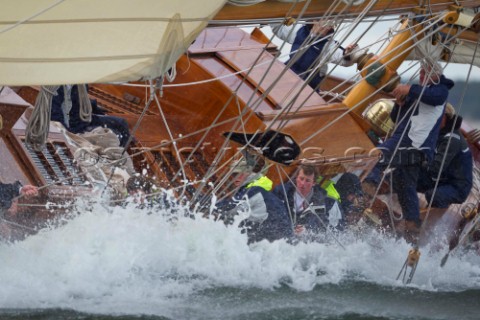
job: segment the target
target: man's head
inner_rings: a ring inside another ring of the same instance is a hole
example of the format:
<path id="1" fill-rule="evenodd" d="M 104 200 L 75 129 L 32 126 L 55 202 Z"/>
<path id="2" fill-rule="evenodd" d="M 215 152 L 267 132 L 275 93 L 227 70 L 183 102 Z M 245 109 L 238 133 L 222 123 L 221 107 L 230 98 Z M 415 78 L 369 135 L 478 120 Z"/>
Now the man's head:
<path id="1" fill-rule="evenodd" d="M 241 159 L 233 163 L 231 167 L 231 171 L 233 182 L 233 184 L 237 187 L 243 186 L 242 185 L 251 174 L 261 172 L 265 165 L 265 161 L 262 157 L 257 157 L 253 159 L 245 159 L 243 156 Z"/>
<path id="2" fill-rule="evenodd" d="M 314 20 L 312 25 L 311 26 L 311 34 L 314 36 L 324 37 L 330 34 L 333 34 L 335 30 L 334 29 L 334 25 L 333 21 L 327 20 Z"/>
<path id="3" fill-rule="evenodd" d="M 422 66 L 420 70 L 420 84 L 423 85 L 428 85 L 436 83 L 440 80 L 440 77 L 443 73 L 441 65 L 436 62 L 432 64 L 422 64 Z"/>
<path id="4" fill-rule="evenodd" d="M 296 183 L 297 190 L 301 195 L 305 197 L 308 196 L 316 182 L 316 171 L 314 167 L 312 166 L 305 165 L 301 165 L 296 176 L 295 185 Z"/>
<path id="5" fill-rule="evenodd" d="M 358 196 L 363 196 L 363 193 L 360 179 L 356 175 L 352 173 L 347 172 L 342 174 L 342 175 L 338 180 L 335 185 L 336 189 L 340 195 L 342 202 L 346 201 L 353 202 L 354 198 Z"/>

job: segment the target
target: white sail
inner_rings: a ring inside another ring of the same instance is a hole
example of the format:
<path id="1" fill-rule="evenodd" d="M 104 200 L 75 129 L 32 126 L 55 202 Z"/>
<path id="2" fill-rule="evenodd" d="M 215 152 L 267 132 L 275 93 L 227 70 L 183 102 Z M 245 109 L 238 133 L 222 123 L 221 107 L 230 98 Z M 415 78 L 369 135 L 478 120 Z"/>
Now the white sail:
<path id="1" fill-rule="evenodd" d="M 207 24 L 209 20 L 224 4 L 226 0 L 40 0 L 0 0 L 0 85 L 48 85 L 124 81 L 158 77 L 170 68 Z"/>
<path id="2" fill-rule="evenodd" d="M 480 68 L 480 51 L 478 48 L 478 42 L 474 42 L 470 40 L 459 38 L 457 38 L 446 44 L 438 42 L 434 45 L 431 40 L 417 43 L 415 48 L 407 58 L 407 60 L 419 60 L 428 57 L 435 61 L 443 60 L 447 62 L 456 63 L 466 65 L 472 65 Z"/>
<path id="3" fill-rule="evenodd" d="M 464 64 L 471 64 L 475 66 L 480 67 L 480 48 L 478 48 L 478 44 L 466 41 L 460 41 L 455 45 L 451 45 L 450 48 L 452 53 L 451 55 L 450 62 Z"/>

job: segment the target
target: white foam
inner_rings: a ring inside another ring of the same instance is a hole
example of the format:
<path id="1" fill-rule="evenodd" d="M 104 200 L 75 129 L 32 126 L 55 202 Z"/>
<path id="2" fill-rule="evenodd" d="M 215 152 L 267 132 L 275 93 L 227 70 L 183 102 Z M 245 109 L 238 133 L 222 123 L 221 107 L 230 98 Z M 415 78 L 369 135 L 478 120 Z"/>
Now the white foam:
<path id="1" fill-rule="evenodd" d="M 69 308 L 89 312 L 122 313 L 149 313 L 166 315 L 187 297 L 200 290 L 216 287 L 229 287 L 273 289 L 285 284 L 298 291 L 309 291 L 319 284 L 336 284 L 346 280 L 364 281 L 386 286 L 404 286 L 395 279 L 405 260 L 410 247 L 407 243 L 374 233 L 360 241 L 348 233 L 339 237 L 342 247 L 334 241 L 328 244 L 315 243 L 291 245 L 284 241 L 271 243 L 263 242 L 250 246 L 246 245 L 246 236 L 233 226 L 226 227 L 223 223 L 203 218 L 191 219 L 180 214 L 171 222 L 172 212 L 136 209 L 133 205 L 106 210 L 102 205 L 94 205 L 90 211 L 85 209 L 63 226 L 43 231 L 20 242 L 0 245 L 0 272 L 2 279 L 0 290 L 0 308 Z M 429 248 L 423 248 L 421 259 L 411 286 L 430 291 L 457 291 L 480 288 L 480 260 L 478 255 L 471 253 L 462 256 L 452 255 L 443 269 L 439 265 L 446 251 L 429 252 Z"/>

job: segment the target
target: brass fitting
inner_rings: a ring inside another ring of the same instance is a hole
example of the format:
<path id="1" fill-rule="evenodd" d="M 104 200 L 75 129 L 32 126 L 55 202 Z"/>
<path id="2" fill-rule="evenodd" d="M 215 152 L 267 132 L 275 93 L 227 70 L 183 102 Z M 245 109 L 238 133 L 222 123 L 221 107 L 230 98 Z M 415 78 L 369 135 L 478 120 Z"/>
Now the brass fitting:
<path id="1" fill-rule="evenodd" d="M 476 215 L 478 211 L 478 209 L 474 204 L 470 203 L 463 207 L 461 212 L 463 217 L 467 220 L 472 220 Z"/>
<path id="2" fill-rule="evenodd" d="M 407 259 L 407 265 L 411 267 L 414 267 L 418 262 L 420 258 L 420 251 L 416 248 L 412 248 L 409 252 Z"/>
<path id="3" fill-rule="evenodd" d="M 382 224 L 381 219 L 380 219 L 373 213 L 372 209 L 368 208 L 366 208 L 363 213 L 367 218 L 375 224 L 377 225 L 381 225 Z"/>
<path id="4" fill-rule="evenodd" d="M 390 117 L 390 115 L 394 105 L 394 101 L 386 99 L 380 99 L 371 105 L 364 113 L 364 117 L 371 126 L 374 131 L 379 135 L 384 136 L 393 130 L 394 124 Z"/>

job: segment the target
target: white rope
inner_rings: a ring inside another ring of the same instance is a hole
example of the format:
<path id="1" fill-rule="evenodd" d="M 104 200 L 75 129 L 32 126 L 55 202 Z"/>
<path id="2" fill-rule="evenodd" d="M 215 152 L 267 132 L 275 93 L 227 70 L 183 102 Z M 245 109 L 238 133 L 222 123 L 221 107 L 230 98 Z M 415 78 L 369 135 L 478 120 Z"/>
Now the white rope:
<path id="1" fill-rule="evenodd" d="M 176 65 L 176 61 L 169 70 L 165 73 L 165 78 L 168 80 L 166 81 L 173 82 L 175 79 L 177 74 Z"/>
<path id="2" fill-rule="evenodd" d="M 242 70 L 234 74 L 207 80 L 199 82 L 195 82 L 194 84 L 214 81 L 217 79 L 225 78 L 230 76 L 234 76 L 237 74 L 242 73 L 246 70 Z M 347 115 L 351 111 L 355 110 L 355 107 L 347 111 L 338 117 L 332 122 L 336 122 L 338 121 L 343 117 Z M 172 86 L 178 86 L 191 85 L 194 83 L 185 83 L 187 84 L 183 84 L 165 85 L 165 87 Z M 325 127 L 320 129 L 319 131 L 312 135 L 313 136 L 318 134 L 326 129 L 332 125 L 328 125 Z M 213 124 L 207 129 L 197 131 L 197 133 L 199 132 L 206 131 L 210 130 L 211 127 L 215 127 L 218 125 Z M 226 123 L 232 120 L 228 120 L 226 121 L 222 121 L 222 123 Z M 304 141 L 300 144 L 304 144 L 306 141 Z M 404 53 L 402 51 L 399 55 Z M 264 63 L 268 63 L 271 61 L 268 61 Z M 347 80 L 348 82 L 348 79 L 344 81 L 344 84 Z M 397 57 L 393 57 L 392 59 L 396 58 Z M 127 85 L 132 85 L 130 84 L 124 84 Z M 139 86 L 144 86 L 142 85 L 136 85 Z M 370 96 L 365 99 L 372 97 Z M 405 49 L 408 50 L 409 48 Z M 413 47 L 415 46 L 414 44 Z M 306 140 L 308 141 L 309 139 Z"/>
<path id="3" fill-rule="evenodd" d="M 92 107 L 90 99 L 88 95 L 88 93 L 87 88 L 85 84 L 79 84 L 78 86 L 77 84 L 79 99 L 79 115 L 81 120 L 87 122 L 91 122 L 92 120 Z"/>
<path id="4" fill-rule="evenodd" d="M 177 139 L 172 139 L 172 141 L 179 140 Z M 228 75 L 231 76 L 233 75 Z M 213 80 L 212 79 L 212 81 L 213 81 Z"/>
<path id="5" fill-rule="evenodd" d="M 46 143 L 48 137 L 50 124 L 50 118 L 52 98 L 56 93 L 59 87 L 60 86 L 42 86 L 35 103 L 35 107 L 29 119 L 26 129 L 26 135 L 25 139 L 27 144 L 29 144 L 37 151 L 41 151 Z"/>

